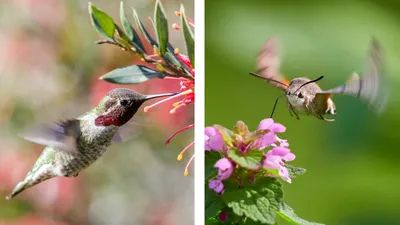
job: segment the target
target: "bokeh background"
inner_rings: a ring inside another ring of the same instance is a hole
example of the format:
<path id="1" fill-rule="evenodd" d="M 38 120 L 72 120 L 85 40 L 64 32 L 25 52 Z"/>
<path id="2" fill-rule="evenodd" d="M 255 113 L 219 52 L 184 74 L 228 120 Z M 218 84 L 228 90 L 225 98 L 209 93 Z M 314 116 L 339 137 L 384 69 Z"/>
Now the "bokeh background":
<path id="1" fill-rule="evenodd" d="M 181 163 L 176 160 L 178 153 L 188 144 L 193 141 L 193 132 L 189 130 L 177 136 L 168 146 L 164 147 L 164 141 L 179 128 L 193 123 L 193 106 L 183 107 L 174 115 L 169 114 L 173 102 L 167 102 L 146 113 L 141 109 L 135 117 L 134 126 L 135 130 L 133 138 L 125 143 L 114 143 L 100 159 L 75 178 L 54 178 L 25 191 L 10 201 L 3 199 L 26 174 L 42 151 L 44 147 L 26 141 L 16 136 L 21 129 L 34 123 L 78 116 L 97 104 L 102 97 L 110 90 L 121 86 L 98 80 L 98 77 L 118 67 L 141 63 L 140 60 L 114 46 L 96 45 L 95 41 L 100 39 L 91 24 L 88 12 L 88 1 L 84 0 L 59 1 L 55 0 L 6 0 L 0 3 L 0 197 L 0 224 L 14 225 L 31 224 L 43 225 L 54 224 L 108 224 L 142 224 L 146 225 L 161 224 L 194 224 L 193 170 L 184 178 L 184 167 L 191 153 L 185 155 Z M 150 94 L 179 91 L 180 86 L 178 81 L 152 80 L 143 84 L 125 86 L 142 93 Z M 133 24 L 132 6 L 138 11 L 143 22 L 149 27 L 154 8 L 155 0 L 125 0 L 124 5 L 128 17 Z M 180 3 L 184 4 L 188 16 L 193 17 L 193 1 L 187 0 L 162 1 L 170 23 L 180 23 L 180 18 L 175 16 L 174 11 L 179 10 Z M 119 25 L 119 11 L 120 1 L 112 0 L 92 0 L 93 5 L 110 14 Z M 180 32 L 170 28 L 170 42 L 186 54 L 185 46 Z M 150 100 L 144 106 L 155 102 Z"/>
<path id="2" fill-rule="evenodd" d="M 283 92 L 247 74 L 251 71 L 255 72 L 256 57 L 261 47 L 270 36 L 275 35 L 280 39 L 283 50 L 282 72 L 290 79 L 300 76 L 316 78 L 323 74 L 325 78 L 318 82 L 322 88 L 328 89 L 344 83 L 353 71 L 362 72 L 365 66 L 367 52 L 373 35 L 380 41 L 384 50 L 386 76 L 389 78 L 393 89 L 388 108 L 380 118 L 368 110 L 368 106 L 351 97 L 345 96 L 334 96 L 337 108 L 336 122 L 329 124 L 310 117 L 301 117 L 299 121 L 290 116 L 284 100 L 280 102 L 273 118 L 287 127 L 287 131 L 281 137 L 289 140 L 291 150 L 297 155 L 294 165 L 308 169 L 306 175 L 295 178 L 292 184 L 285 184 L 285 201 L 295 209 L 298 215 L 308 220 L 333 225 L 391 225 L 400 224 L 400 170 L 398 145 L 400 141 L 399 127 L 400 123 L 400 95 L 397 91 L 400 84 L 400 1 L 369 1 L 351 0 L 329 1 L 300 1 L 240 0 L 220 1 L 206 0 L 205 12 L 206 20 L 206 41 L 205 46 L 206 78 L 206 125 L 220 124 L 232 128 L 238 120 L 242 120 L 254 131 L 262 119 L 269 117 L 276 97 Z"/>

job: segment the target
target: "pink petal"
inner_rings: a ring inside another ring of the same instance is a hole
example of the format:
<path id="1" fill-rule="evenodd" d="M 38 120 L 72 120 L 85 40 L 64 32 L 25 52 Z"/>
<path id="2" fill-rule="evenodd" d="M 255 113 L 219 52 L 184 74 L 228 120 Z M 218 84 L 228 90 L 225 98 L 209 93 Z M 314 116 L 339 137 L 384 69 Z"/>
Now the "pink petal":
<path id="1" fill-rule="evenodd" d="M 284 132 L 286 131 L 286 127 L 281 124 L 277 123 L 273 123 L 275 124 L 271 125 L 269 129 L 273 132 L 280 133 Z"/>
<path id="2" fill-rule="evenodd" d="M 290 149 L 283 147 L 276 147 L 272 149 L 273 154 L 276 155 L 283 157 L 284 156 L 288 154 L 289 152 L 290 154 Z"/>
<path id="3" fill-rule="evenodd" d="M 289 153 L 287 154 L 283 157 L 282 158 L 283 160 L 288 161 L 293 161 L 296 157 L 293 153 Z"/>
<path id="4" fill-rule="evenodd" d="M 267 119 L 265 119 L 261 121 L 258 127 L 258 130 L 265 129 L 269 129 L 271 125 L 275 124 L 274 123 L 273 119 L 269 118 Z"/>

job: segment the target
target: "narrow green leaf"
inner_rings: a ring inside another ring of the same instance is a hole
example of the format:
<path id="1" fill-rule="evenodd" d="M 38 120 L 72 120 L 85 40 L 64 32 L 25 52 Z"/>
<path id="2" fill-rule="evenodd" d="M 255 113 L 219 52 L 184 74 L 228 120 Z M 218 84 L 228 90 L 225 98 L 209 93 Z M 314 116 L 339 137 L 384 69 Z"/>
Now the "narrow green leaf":
<path id="1" fill-rule="evenodd" d="M 154 14 L 155 28 L 159 45 L 159 48 L 161 55 L 164 55 L 167 50 L 168 42 L 168 37 L 169 33 L 168 32 L 168 23 L 165 11 L 160 0 L 157 0 L 156 2 Z"/>
<path id="2" fill-rule="evenodd" d="M 283 196 L 282 185 L 277 179 L 271 178 L 265 178 L 262 182 L 258 182 L 240 189 L 227 189 L 222 193 L 222 198 L 225 202 L 233 211 L 236 215 L 241 216 L 245 216 L 255 221 L 258 221 L 262 223 L 273 224 L 275 223 L 276 215 L 276 211 L 278 211 L 281 200 Z"/>
<path id="3" fill-rule="evenodd" d="M 123 3 L 121 0 L 120 7 L 120 17 L 121 23 L 126 35 L 127 41 L 128 41 L 133 44 L 133 45 L 139 53 L 141 53 L 145 52 L 145 49 L 139 37 L 131 25 L 127 18 L 125 11 L 124 10 Z M 120 36 L 123 38 L 125 37 Z"/>
<path id="4" fill-rule="evenodd" d="M 289 176 L 293 178 L 299 175 L 301 175 L 305 174 L 306 170 L 306 169 L 298 167 L 296 167 L 292 165 L 285 163 L 285 167 L 287 168 L 289 172 Z"/>
<path id="5" fill-rule="evenodd" d="M 296 225 L 325 225 L 323 224 L 322 224 L 314 222 L 310 222 L 303 219 L 296 215 L 293 209 L 289 206 L 283 202 L 282 202 L 278 211 L 277 210 L 277 214 L 290 223 Z"/>
<path id="6" fill-rule="evenodd" d="M 153 69 L 140 65 L 132 65 L 134 66 L 130 66 L 116 69 L 100 77 L 100 79 L 113 83 L 120 84 L 136 84 L 141 83 L 153 78 L 162 78 L 166 76 L 162 73 Z"/>
<path id="7" fill-rule="evenodd" d="M 236 163 L 240 165 L 242 167 L 250 169 L 257 169 L 262 162 L 263 156 L 263 152 L 259 150 L 253 150 L 249 152 L 244 155 L 236 149 L 229 149 L 228 152 L 228 157 Z"/>
<path id="8" fill-rule="evenodd" d="M 185 41 L 188 54 L 189 58 L 193 68 L 195 68 L 195 58 L 194 35 L 190 27 L 186 17 L 185 11 L 183 5 L 181 5 L 181 10 L 180 8 L 181 16 L 181 20 L 182 30 Z"/>
<path id="9" fill-rule="evenodd" d="M 91 3 L 89 3 L 89 12 L 92 24 L 98 33 L 105 38 L 109 40 L 114 40 L 115 26 L 113 19 L 108 15 L 104 12 L 98 9 Z"/>
<path id="10" fill-rule="evenodd" d="M 151 45 L 152 46 L 158 46 L 157 42 L 153 39 L 147 31 L 144 25 L 141 21 L 135 9 L 132 8 L 133 12 L 134 19 L 138 27 L 142 34 L 145 38 Z"/>

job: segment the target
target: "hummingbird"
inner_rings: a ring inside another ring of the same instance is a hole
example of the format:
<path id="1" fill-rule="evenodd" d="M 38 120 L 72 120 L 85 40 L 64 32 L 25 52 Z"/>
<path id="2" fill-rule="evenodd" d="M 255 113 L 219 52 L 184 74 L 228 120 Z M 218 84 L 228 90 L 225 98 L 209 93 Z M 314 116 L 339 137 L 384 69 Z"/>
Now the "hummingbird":
<path id="1" fill-rule="evenodd" d="M 389 91 L 387 86 L 383 79 L 381 66 L 382 62 L 382 51 L 379 42 L 373 37 L 367 60 L 367 67 L 364 74 L 361 78 L 355 71 L 346 83 L 332 89 L 323 91 L 316 82 L 322 79 L 324 76 L 312 80 L 306 77 L 295 78 L 289 82 L 280 72 L 280 54 L 278 41 L 276 37 L 272 37 L 266 41 L 259 54 L 257 60 L 257 66 L 258 74 L 250 71 L 250 75 L 266 80 L 267 82 L 284 91 L 285 93 L 277 98 L 274 105 L 271 116 L 272 117 L 279 98 L 285 96 L 289 111 L 291 116 L 295 115 L 298 120 L 300 114 L 313 116 L 321 120 L 328 122 L 332 122 L 335 120 L 324 117 L 326 115 L 336 115 L 336 107 L 331 97 L 335 94 L 341 94 L 353 96 L 367 103 L 378 113 L 382 112 L 387 102 Z"/>
<path id="2" fill-rule="evenodd" d="M 60 120 L 49 124 L 43 124 L 35 126 L 22 132 L 20 136 L 32 142 L 38 143 L 46 146 L 44 150 L 26 176 L 23 181 L 19 182 L 10 194 L 5 198 L 8 200 L 27 189 L 46 180 L 59 176 L 62 177 L 76 177 L 81 171 L 89 166 L 96 161 L 99 157 L 103 155 L 112 141 L 124 141 L 123 126 L 132 118 L 144 102 L 151 99 L 175 95 L 178 93 L 172 93 L 149 95 L 144 95 L 127 88 L 116 88 L 107 93 L 96 107 L 87 112 L 75 119 Z"/>

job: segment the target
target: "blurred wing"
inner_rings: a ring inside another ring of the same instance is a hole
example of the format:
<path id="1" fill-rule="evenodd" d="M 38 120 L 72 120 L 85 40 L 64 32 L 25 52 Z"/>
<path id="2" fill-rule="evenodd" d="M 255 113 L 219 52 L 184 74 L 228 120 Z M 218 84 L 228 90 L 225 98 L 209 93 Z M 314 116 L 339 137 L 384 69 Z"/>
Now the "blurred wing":
<path id="1" fill-rule="evenodd" d="M 347 83 L 338 87 L 323 92 L 321 93 L 342 94 L 353 96 L 359 98 L 363 101 L 367 102 L 377 113 L 381 113 L 384 109 L 387 103 L 389 95 L 389 88 L 382 74 L 381 63 L 382 65 L 381 56 L 381 48 L 377 40 L 373 39 L 372 44 L 367 63 L 367 68 L 364 75 L 360 78 L 357 73 L 353 73 Z"/>
<path id="2" fill-rule="evenodd" d="M 60 150 L 72 153 L 77 153 L 76 149 L 77 145 L 77 140 L 80 130 L 80 125 L 79 120 L 75 119 L 67 120 L 58 121 L 54 123 L 50 124 L 40 124 L 27 129 L 21 132 L 19 136 L 29 141 L 39 144 L 53 147 Z"/>
<path id="3" fill-rule="evenodd" d="M 267 82 L 281 89 L 285 90 L 289 86 L 289 81 L 284 78 L 280 73 L 280 60 L 279 45 L 278 41 L 276 37 L 271 37 L 273 38 L 268 39 L 262 48 L 258 56 L 257 61 L 257 69 L 260 76 L 266 79 L 268 79 Z"/>

